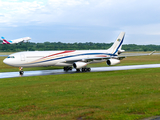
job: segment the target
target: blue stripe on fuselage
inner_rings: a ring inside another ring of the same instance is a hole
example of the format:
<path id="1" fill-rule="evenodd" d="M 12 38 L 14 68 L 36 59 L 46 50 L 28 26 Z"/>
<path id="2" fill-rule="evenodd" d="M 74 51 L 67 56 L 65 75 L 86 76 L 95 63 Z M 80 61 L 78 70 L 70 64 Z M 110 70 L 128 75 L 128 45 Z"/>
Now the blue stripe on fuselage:
<path id="1" fill-rule="evenodd" d="M 118 55 L 106 53 L 88 53 L 86 54 L 80 54 L 68 56 L 57 58 L 47 60 L 33 63 L 30 64 L 41 63 L 51 61 L 58 60 L 66 58 L 69 58 L 83 55 L 105 55 L 116 56 Z"/>

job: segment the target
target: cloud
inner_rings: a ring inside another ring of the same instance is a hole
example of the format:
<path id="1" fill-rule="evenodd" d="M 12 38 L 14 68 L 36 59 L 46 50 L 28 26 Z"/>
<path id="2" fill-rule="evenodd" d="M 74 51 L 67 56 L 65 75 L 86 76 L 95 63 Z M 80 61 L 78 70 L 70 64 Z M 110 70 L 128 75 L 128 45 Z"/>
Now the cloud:
<path id="1" fill-rule="evenodd" d="M 4 15 L 0 15 L 0 17 L 6 17 Z"/>
<path id="2" fill-rule="evenodd" d="M 131 32 L 133 34 L 134 32 L 134 35 L 160 35 L 160 23 L 156 24 L 152 24 L 142 25 L 138 25 L 126 26 L 122 29 L 126 29 L 124 30 L 128 31 L 129 35 Z"/>
<path id="3" fill-rule="evenodd" d="M 64 0 L 48 0 L 48 4 L 49 4 L 55 8 L 63 7 L 70 6 L 74 6 L 86 4 L 89 4 L 89 2 L 85 0 L 66 0 L 68 1 Z"/>
<path id="4" fill-rule="evenodd" d="M 6 17 L 4 18 L 0 18 L 0 23 L 9 25 L 16 24 L 25 23 L 31 20 L 31 21 L 35 19 L 34 18 L 33 16 L 33 19 L 29 19 L 34 15 L 35 11 L 43 9 L 44 6 L 43 6 L 42 2 L 35 1 L 31 2 L 26 2 L 24 1 L 20 2 L 13 0 L 15 1 L 11 0 L 13 1 L 0 1 L 0 12 L 1 10 L 0 14 Z"/>
<path id="5" fill-rule="evenodd" d="M 97 10 L 96 6 L 100 8 L 102 3 L 106 0 L 100 0 L 97 5 L 97 2 L 94 0 L 69 0 L 48 0 L 45 4 L 43 3 L 45 2 L 36 0 L 30 1 L 21 1 L 21 2 L 17 0 L 3 1 L 1 0 L 0 3 L 0 14 L 1 14 L 5 15 L 5 19 L 3 21 L 1 18 L 0 23 L 11 24 L 15 24 L 20 25 L 20 23 L 25 24 L 23 23 L 28 23 L 28 24 L 33 21 L 39 21 L 36 23 L 63 23 L 73 23 L 79 21 L 81 21 L 81 23 L 91 23 L 86 21 L 90 21 L 90 17 L 92 19 L 95 11 Z M 94 20 L 95 18 L 91 21 L 93 21 L 97 22 L 97 20 Z M 111 0 L 107 0 L 108 1 L 107 3 Z M 96 9 L 93 9 L 95 6 Z M 84 18 L 87 17 L 86 19 Z"/>
<path id="6" fill-rule="evenodd" d="M 104 26 L 108 26 L 112 25 L 113 27 L 118 26 L 143 24 L 147 24 L 153 22 L 159 22 L 160 18 L 158 14 L 160 10 L 159 6 L 158 6 L 160 2 L 155 0 L 140 1 L 136 0 L 129 0 L 131 1 L 124 0 L 118 1 L 120 0 L 98 0 L 100 1 L 94 0 L 8 0 L 3 1 L 5 0 L 0 0 L 0 14 L 6 17 L 4 19 L 0 18 L 0 23 L 4 24 L 13 25 L 11 24 L 17 25 L 21 25 L 25 24 L 28 25 L 33 23 L 34 20 L 34 24 L 55 24 L 53 23 L 67 24 L 92 25 Z"/>

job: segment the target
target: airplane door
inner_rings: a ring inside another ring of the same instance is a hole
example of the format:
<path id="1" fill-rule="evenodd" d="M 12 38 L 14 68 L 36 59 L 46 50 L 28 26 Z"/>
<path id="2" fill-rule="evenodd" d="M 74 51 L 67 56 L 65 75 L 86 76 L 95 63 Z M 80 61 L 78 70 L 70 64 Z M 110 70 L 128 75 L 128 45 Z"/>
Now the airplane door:
<path id="1" fill-rule="evenodd" d="M 23 54 L 19 55 L 21 56 L 21 61 L 25 61 L 25 55 Z"/>

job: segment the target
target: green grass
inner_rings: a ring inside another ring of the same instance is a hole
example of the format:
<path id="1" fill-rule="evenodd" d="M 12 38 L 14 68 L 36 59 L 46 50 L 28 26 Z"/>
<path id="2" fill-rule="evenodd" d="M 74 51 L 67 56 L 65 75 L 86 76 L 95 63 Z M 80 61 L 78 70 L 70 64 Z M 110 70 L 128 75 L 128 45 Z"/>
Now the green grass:
<path id="1" fill-rule="evenodd" d="M 160 115 L 160 97 L 159 99 L 160 91 L 160 79 L 159 81 L 160 76 L 159 72 L 160 68 L 150 69 L 135 70 L 123 71 L 105 72 L 87 73 L 83 73 L 60 75 L 38 76 L 31 77 L 11 78 L 4 79 L 0 79 L 0 119 L 11 119 L 15 120 L 26 119 L 26 120 L 31 119 L 53 119 L 57 120 L 66 119 L 95 119 L 102 120 L 100 119 L 123 120 L 132 120 L 139 119 L 151 116 Z"/>
<path id="2" fill-rule="evenodd" d="M 127 70 L 123 71 L 102 72 L 86 73 L 82 73 L 59 75 L 38 76 L 26 77 L 12 78 L 0 79 L 0 120 L 6 120 L 10 119 L 15 120 L 29 120 L 27 119 L 34 120 L 36 119 L 41 120 L 47 119 L 46 120 L 63 120 L 88 120 L 92 119 L 97 120 L 106 120 L 104 119 L 113 120 L 136 120 L 154 116 L 160 115 L 160 110 L 159 112 L 160 104 L 160 73 L 159 75 L 160 68 L 155 68 L 153 69 Z M 129 57 L 123 60 L 120 65 L 146 64 L 159 63 L 160 56 L 156 55 L 151 56 Z M 6 65 L 1 62 L 5 57 L 0 57 L 0 71 L 18 71 L 17 68 L 11 67 Z M 24 70 L 48 69 L 48 68 L 41 67 L 39 68 L 25 68 Z M 91 66 L 106 66 L 104 62 L 99 64 L 91 64 Z M 55 67 L 48 67 L 51 69 L 55 69 Z"/>

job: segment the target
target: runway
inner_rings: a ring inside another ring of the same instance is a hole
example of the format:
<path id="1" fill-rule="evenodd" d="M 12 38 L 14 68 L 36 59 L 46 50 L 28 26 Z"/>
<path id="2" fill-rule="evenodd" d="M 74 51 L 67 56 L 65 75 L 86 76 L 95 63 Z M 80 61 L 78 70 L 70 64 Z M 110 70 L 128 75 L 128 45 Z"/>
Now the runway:
<path id="1" fill-rule="evenodd" d="M 8 55 L 0 55 L 0 57 L 8 57 Z"/>
<path id="2" fill-rule="evenodd" d="M 47 70 L 31 71 L 24 71 L 24 75 L 22 76 L 19 75 L 19 72 L 4 72 L 0 73 L 0 78 L 7 78 L 20 77 L 35 76 L 51 75 L 66 74 L 72 74 L 77 73 L 75 69 L 71 70 L 73 71 L 64 72 L 63 69 L 58 69 L 56 70 Z M 95 67 L 91 68 L 91 72 L 95 72 L 110 71 L 126 70 L 136 69 L 140 69 L 153 68 L 159 68 L 160 66 L 160 64 L 147 64 L 145 65 L 136 65 L 124 66 L 120 66 L 104 67 Z"/>

